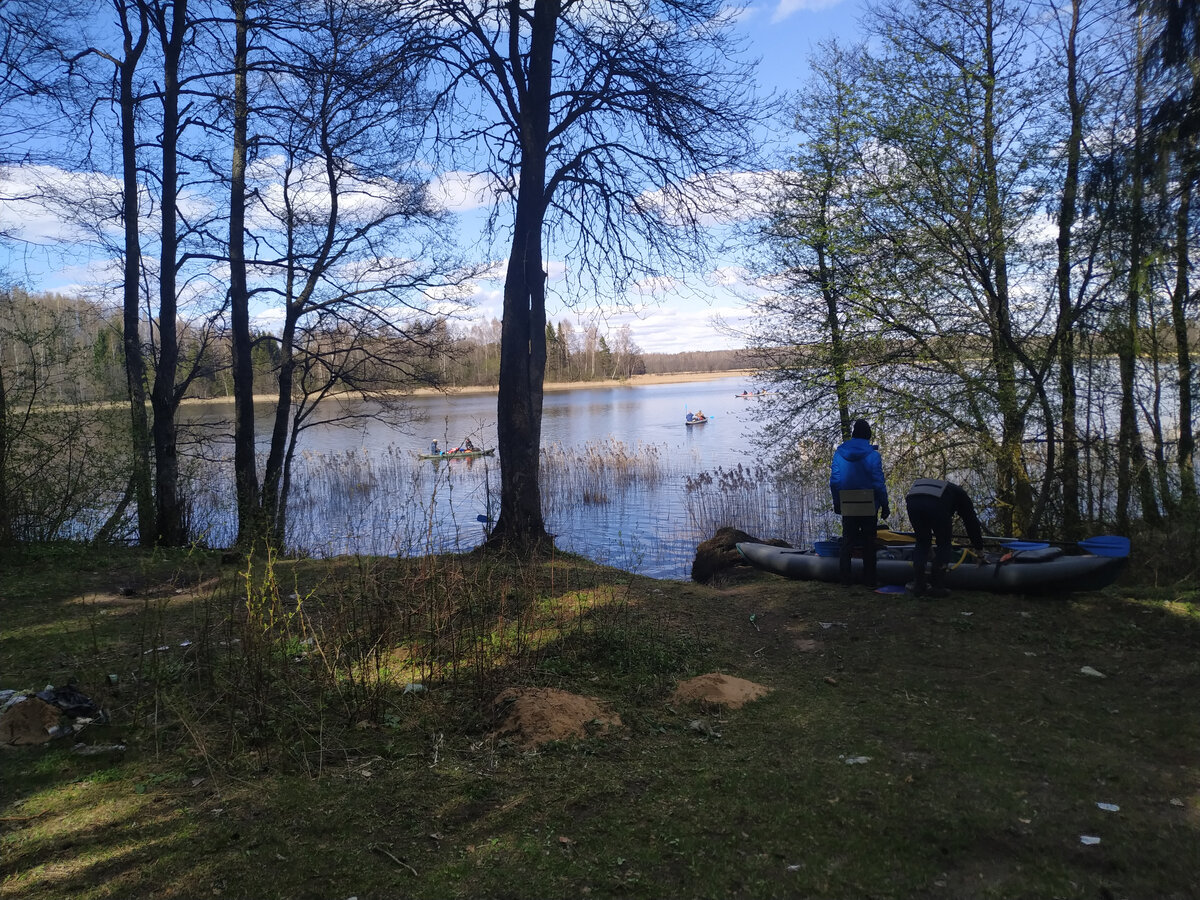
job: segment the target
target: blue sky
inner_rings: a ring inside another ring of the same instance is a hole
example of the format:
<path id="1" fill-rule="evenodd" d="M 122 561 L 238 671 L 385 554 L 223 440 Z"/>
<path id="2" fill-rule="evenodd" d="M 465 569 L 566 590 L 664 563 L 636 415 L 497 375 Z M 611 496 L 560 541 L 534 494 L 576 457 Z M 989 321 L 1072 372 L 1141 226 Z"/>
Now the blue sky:
<path id="1" fill-rule="evenodd" d="M 628 322 L 638 347 L 647 352 L 674 352 L 699 349 L 720 349 L 738 346 L 738 341 L 715 328 L 712 322 L 718 318 L 735 327 L 746 318 L 738 259 L 729 259 L 705 277 L 650 286 L 643 293 L 627 295 L 626 303 L 601 307 L 583 300 L 570 309 L 550 299 L 547 313 L 552 322 L 565 318 L 581 325 L 599 319 L 601 330 L 612 333 Z M 817 43 L 835 35 L 844 42 L 855 39 L 863 0 L 780 0 L 776 3 L 758 3 L 746 7 L 739 23 L 747 38 L 747 53 L 759 60 L 759 84 L 765 91 L 794 92 L 800 88 L 807 73 L 807 58 Z M 501 282 L 481 282 L 475 295 L 476 314 L 486 318 L 501 318 Z M 568 263 L 552 259 L 548 260 L 552 292 L 555 273 Z"/>
<path id="2" fill-rule="evenodd" d="M 735 325 L 746 316 L 744 303 L 737 297 L 740 282 L 739 259 L 729 259 L 704 277 L 646 286 L 643 291 L 626 296 L 626 302 L 603 309 L 583 298 L 570 310 L 552 300 L 547 313 L 554 322 L 565 317 L 581 325 L 598 319 L 604 332 L 613 333 L 623 324 L 630 324 L 635 342 L 645 351 L 660 352 L 731 347 L 738 342 L 713 328 L 715 317 Z M 844 40 L 854 39 L 863 0 L 782 0 L 746 6 L 737 24 L 746 34 L 748 54 L 759 59 L 758 82 L 765 91 L 793 92 L 800 88 L 807 72 L 807 57 L 818 42 L 834 35 Z M 68 293 L 83 292 L 98 280 L 112 281 L 113 269 L 105 260 L 43 251 L 19 252 L 7 259 L 8 276 L 35 290 L 56 290 Z M 57 246 L 66 229 L 60 218 L 23 204 L 0 204 L 0 226 L 17 227 L 44 248 Z M 478 281 L 474 295 L 475 315 L 486 319 L 501 317 L 501 281 Z M 0 193 L 18 194 L 23 180 L 0 172 Z M 465 210 L 461 216 L 461 236 L 468 241 L 480 214 Z M 25 183 L 56 177 L 53 169 L 35 173 L 27 168 L 22 174 Z M 547 259 L 551 279 L 568 261 Z M 268 327 L 275 317 L 270 310 L 261 310 L 260 323 Z"/>

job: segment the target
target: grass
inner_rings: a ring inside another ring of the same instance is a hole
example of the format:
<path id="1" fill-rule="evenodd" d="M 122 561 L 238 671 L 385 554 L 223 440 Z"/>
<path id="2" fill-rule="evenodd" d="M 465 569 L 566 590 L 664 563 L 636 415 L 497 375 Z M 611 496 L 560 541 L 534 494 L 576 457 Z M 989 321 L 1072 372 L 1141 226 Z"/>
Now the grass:
<path id="1" fill-rule="evenodd" d="M 273 898 L 390 897 L 1194 897 L 1200 810 L 1200 624 L 1194 586 L 1125 587 L 1053 601 L 961 593 L 947 601 L 925 602 L 762 575 L 734 578 L 721 588 L 641 579 L 564 555 L 524 565 L 477 555 L 423 559 L 254 560 L 224 565 L 218 554 L 90 550 L 66 545 L 30 550 L 0 568 L 0 689 L 74 682 L 111 712 L 112 723 L 83 730 L 80 742 L 127 747 L 82 757 L 66 743 L 0 751 L 0 898 L 219 897 Z M 611 702 L 625 724 L 614 736 L 561 741 L 527 753 L 495 737 L 491 698 L 507 685 L 550 685 Z M 670 698 L 678 680 L 714 670 L 760 682 L 772 692 L 739 710 L 678 706 Z"/>

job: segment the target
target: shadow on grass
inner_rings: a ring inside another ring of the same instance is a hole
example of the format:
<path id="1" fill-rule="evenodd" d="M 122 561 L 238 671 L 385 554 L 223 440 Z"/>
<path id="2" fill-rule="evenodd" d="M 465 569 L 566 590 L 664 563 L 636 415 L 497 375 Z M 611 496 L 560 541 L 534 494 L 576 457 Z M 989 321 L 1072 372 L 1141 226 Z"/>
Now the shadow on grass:
<path id="1" fill-rule="evenodd" d="M 148 569 L 144 593 L 170 601 L 127 608 L 106 638 L 103 663 L 122 659 L 131 678 L 151 636 L 191 637 L 202 650 L 189 660 L 165 652 L 110 728 L 129 740 L 128 758 L 108 763 L 55 749 L 5 754 L 1 897 L 220 896 L 270 897 L 395 896 L 661 896 L 666 884 L 681 896 L 1191 897 L 1193 852 L 1200 823 L 1200 634 L 1194 607 L 1158 593 L 1146 600 L 1124 587 L 1058 601 L 964 593 L 933 603 L 759 575 L 723 590 L 637 578 L 556 554 L 534 567 L 490 559 L 277 561 L 273 589 L 259 577 L 250 591 L 229 569 L 196 597 L 176 594 L 170 567 Z M 507 684 L 554 685 L 611 702 L 627 726 L 617 738 L 569 740 L 526 753 L 491 737 L 490 697 Z M 35 678 L 37 659 L 71 648 L 88 668 L 72 586 L 41 604 L 5 580 L 2 595 L 21 597 L 22 634 L 2 657 L 5 677 Z M 738 711 L 674 707 L 669 696 L 678 679 L 714 669 L 758 681 L 773 692 Z M 98 576 L 89 569 L 61 579 L 86 591 Z"/>

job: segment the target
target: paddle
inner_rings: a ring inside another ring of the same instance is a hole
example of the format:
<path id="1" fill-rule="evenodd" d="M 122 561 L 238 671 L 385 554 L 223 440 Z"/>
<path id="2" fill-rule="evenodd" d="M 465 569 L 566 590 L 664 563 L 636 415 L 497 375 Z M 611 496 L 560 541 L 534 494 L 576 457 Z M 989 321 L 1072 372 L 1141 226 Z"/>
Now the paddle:
<path id="1" fill-rule="evenodd" d="M 1076 542 L 1066 541 L 1048 541 L 1032 542 L 1001 536 L 984 534 L 983 538 L 985 542 L 998 543 L 1011 550 L 1017 551 L 1039 549 L 1049 546 L 1069 547 L 1074 546 L 1088 553 L 1098 556 L 1125 557 L 1131 553 L 1131 543 L 1129 538 L 1116 535 L 1099 535 Z M 901 532 L 888 530 L 885 522 L 880 524 L 876 529 L 886 529 L 895 535 L 905 537 L 915 537 L 914 532 Z"/>

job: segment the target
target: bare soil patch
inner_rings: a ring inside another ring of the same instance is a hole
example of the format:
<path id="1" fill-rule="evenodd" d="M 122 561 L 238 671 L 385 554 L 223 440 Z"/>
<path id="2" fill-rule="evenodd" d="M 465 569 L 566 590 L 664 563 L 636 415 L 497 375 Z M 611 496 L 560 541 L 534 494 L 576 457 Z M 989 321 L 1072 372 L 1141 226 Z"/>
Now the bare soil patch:
<path id="1" fill-rule="evenodd" d="M 737 709 L 768 694 L 769 688 L 745 679 L 718 673 L 709 673 L 681 682 L 671 698 L 677 703 L 699 702 L 717 705 L 732 709 Z"/>
<path id="2" fill-rule="evenodd" d="M 515 687 L 501 692 L 493 701 L 495 710 L 503 717 L 502 724 L 492 733 L 493 737 L 506 738 L 523 749 L 532 749 L 548 742 L 606 734 L 623 726 L 621 720 L 609 705 L 594 699 L 554 688 L 536 687 Z"/>

